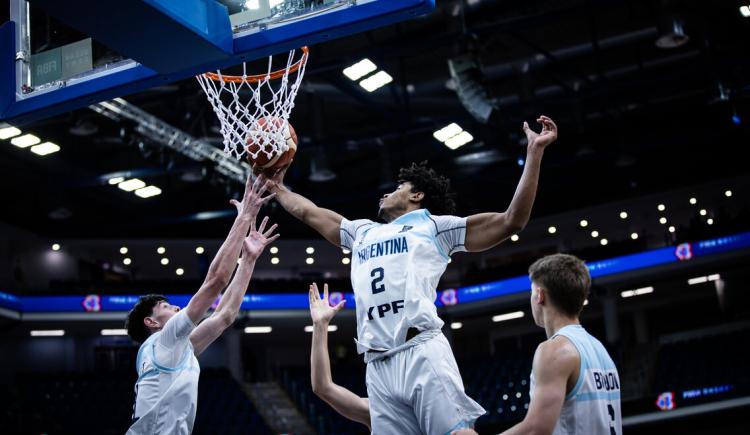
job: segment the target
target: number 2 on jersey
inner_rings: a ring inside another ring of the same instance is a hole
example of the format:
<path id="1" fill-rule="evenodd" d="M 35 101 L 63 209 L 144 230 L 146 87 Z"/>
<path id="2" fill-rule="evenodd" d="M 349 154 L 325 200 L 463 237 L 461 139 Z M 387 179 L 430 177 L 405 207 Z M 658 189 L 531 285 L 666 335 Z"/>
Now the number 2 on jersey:
<path id="1" fill-rule="evenodd" d="M 373 279 L 371 283 L 372 293 L 375 294 L 381 293 L 385 291 L 385 287 L 382 282 L 384 279 L 384 269 L 381 267 L 371 270 L 370 275 Z"/>

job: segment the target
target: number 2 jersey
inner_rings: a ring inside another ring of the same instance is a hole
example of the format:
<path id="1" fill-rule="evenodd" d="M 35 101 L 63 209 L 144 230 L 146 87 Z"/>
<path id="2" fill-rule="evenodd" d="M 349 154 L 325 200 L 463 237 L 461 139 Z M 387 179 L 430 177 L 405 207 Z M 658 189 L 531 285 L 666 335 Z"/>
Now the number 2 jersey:
<path id="1" fill-rule="evenodd" d="M 355 296 L 358 330 L 357 347 L 359 354 L 371 350 L 390 350 L 404 343 L 408 329 L 413 327 L 423 331 L 442 328 L 444 323 L 438 316 L 434 302 L 436 298 L 436 287 L 447 266 L 451 253 L 465 251 L 466 218 L 451 216 L 433 216 L 424 208 L 403 215 L 389 223 L 382 224 L 367 220 L 342 220 L 340 230 L 341 246 L 351 251 L 351 280 Z"/>

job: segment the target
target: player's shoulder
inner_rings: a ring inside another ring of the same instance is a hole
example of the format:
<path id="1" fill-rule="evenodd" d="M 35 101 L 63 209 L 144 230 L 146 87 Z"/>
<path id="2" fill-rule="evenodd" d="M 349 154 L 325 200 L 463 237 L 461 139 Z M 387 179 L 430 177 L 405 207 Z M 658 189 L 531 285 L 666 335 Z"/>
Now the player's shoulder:
<path id="1" fill-rule="evenodd" d="M 426 211 L 425 216 L 428 220 L 432 221 L 438 231 L 442 231 L 450 229 L 462 228 L 466 228 L 466 219 L 467 218 L 453 215 L 433 215 Z"/>
<path id="2" fill-rule="evenodd" d="M 562 335 L 558 335 L 539 344 L 536 350 L 533 363 L 536 369 L 541 370 L 561 370 L 566 371 L 569 369 L 575 369 L 580 364 L 580 355 L 574 343 L 568 338 Z"/>

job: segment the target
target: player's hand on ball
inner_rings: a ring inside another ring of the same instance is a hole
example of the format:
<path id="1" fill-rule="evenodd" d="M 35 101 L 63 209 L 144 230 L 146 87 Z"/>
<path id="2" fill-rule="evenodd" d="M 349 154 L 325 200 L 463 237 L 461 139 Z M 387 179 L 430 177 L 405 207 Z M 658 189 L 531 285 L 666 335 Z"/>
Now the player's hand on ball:
<path id="1" fill-rule="evenodd" d="M 539 134 L 530 128 L 527 122 L 524 122 L 523 127 L 524 132 L 526 135 L 528 143 L 528 147 L 544 148 L 556 140 L 558 136 L 558 130 L 556 125 L 552 119 L 546 116 L 542 115 L 536 121 L 543 126 L 542 130 Z"/>
<path id="2" fill-rule="evenodd" d="M 314 324 L 325 323 L 329 323 L 332 318 L 344 307 L 346 300 L 344 299 L 335 306 L 330 306 L 329 301 L 328 284 L 324 284 L 324 292 L 322 300 L 316 283 L 313 283 L 309 289 L 309 300 L 311 317 Z"/>
<path id="3" fill-rule="evenodd" d="M 276 192 L 278 188 L 282 187 L 286 171 L 287 171 L 289 167 L 293 162 L 293 160 L 286 165 L 282 167 L 267 175 L 269 182 L 269 191 Z"/>
<path id="4" fill-rule="evenodd" d="M 265 217 L 262 221 L 259 228 L 255 229 L 255 220 L 252 221 L 250 231 L 243 244 L 243 258 L 253 259 L 257 259 L 263 251 L 266 246 L 271 243 L 279 237 L 279 234 L 273 234 L 277 227 L 276 223 L 266 230 L 266 226 L 268 222 L 268 217 Z"/>
<path id="5" fill-rule="evenodd" d="M 261 207 L 276 195 L 274 192 L 264 197 L 262 196 L 272 184 L 264 175 L 259 175 L 254 182 L 249 175 L 247 180 L 244 194 L 241 202 L 233 199 L 229 202 L 236 207 L 238 212 L 238 216 L 244 216 L 250 218 L 254 221 Z"/>

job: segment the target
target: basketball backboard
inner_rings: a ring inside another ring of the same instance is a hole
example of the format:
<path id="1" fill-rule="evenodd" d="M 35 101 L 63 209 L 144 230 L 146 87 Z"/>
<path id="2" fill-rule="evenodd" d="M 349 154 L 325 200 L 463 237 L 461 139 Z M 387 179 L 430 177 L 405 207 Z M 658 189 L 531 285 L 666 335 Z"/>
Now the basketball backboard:
<path id="1" fill-rule="evenodd" d="M 10 20 L 0 27 L 0 120 L 15 125 L 21 125 L 98 102 L 189 77 L 210 70 L 227 67 L 245 61 L 383 26 L 428 13 L 434 9 L 434 0 L 139 0 L 121 2 L 103 2 L 95 0 L 82 0 L 72 3 L 53 0 L 10 0 Z"/>

